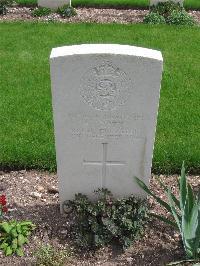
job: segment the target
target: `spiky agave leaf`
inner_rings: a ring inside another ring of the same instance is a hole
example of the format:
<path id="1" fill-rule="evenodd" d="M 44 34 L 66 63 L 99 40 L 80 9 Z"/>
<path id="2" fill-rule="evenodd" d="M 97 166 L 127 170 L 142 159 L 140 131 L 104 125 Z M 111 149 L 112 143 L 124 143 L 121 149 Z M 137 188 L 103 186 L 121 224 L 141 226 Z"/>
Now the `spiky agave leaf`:
<path id="1" fill-rule="evenodd" d="M 169 212 L 171 212 L 171 208 L 170 208 L 169 204 L 166 204 L 168 203 L 162 200 L 158 197 L 152 192 L 150 190 L 144 182 L 136 177 L 134 177 L 136 181 L 140 188 L 142 188 L 147 194 L 151 196 L 161 205 Z"/>
<path id="2" fill-rule="evenodd" d="M 164 190 L 167 196 L 168 194 L 168 188 L 162 181 L 159 177 L 155 178 L 157 179 L 160 185 Z M 180 202 L 173 193 L 171 193 L 173 200 L 178 208 L 179 210 L 180 208 Z"/>

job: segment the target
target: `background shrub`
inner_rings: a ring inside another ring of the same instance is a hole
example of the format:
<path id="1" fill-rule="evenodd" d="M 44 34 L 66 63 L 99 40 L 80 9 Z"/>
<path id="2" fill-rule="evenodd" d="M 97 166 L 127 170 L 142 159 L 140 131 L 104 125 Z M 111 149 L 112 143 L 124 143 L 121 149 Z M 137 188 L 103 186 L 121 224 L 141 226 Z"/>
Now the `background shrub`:
<path id="1" fill-rule="evenodd" d="M 95 192 L 99 200 L 92 202 L 85 195 L 79 194 L 75 195 L 75 200 L 66 202 L 63 207 L 66 212 L 71 214 L 75 222 L 72 228 L 76 243 L 80 246 L 86 248 L 97 248 L 112 243 L 115 239 L 124 249 L 130 246 L 134 240 L 139 238 L 143 231 L 145 223 L 147 219 L 147 205 L 146 201 L 136 198 L 132 196 L 127 198 L 118 199 L 114 199 L 112 194 L 106 189 L 100 189 Z"/>
<path id="2" fill-rule="evenodd" d="M 63 7 L 58 8 L 57 12 L 63 17 L 67 17 L 67 18 L 77 15 L 76 11 L 73 7 L 68 5 L 64 5 Z"/>
<path id="3" fill-rule="evenodd" d="M 165 2 L 160 2 L 156 5 L 151 6 L 150 8 L 150 12 L 158 13 L 160 15 L 165 17 L 165 18 L 169 16 L 173 11 L 178 11 L 178 12 L 183 10 L 184 8 L 178 3 L 172 2 L 174 1 L 167 1 Z"/>
<path id="4" fill-rule="evenodd" d="M 195 24 L 196 24 L 196 23 L 193 17 L 186 12 L 187 11 L 182 10 L 181 12 L 174 10 L 171 14 L 167 19 L 167 23 L 169 24 L 180 25 L 187 25 L 191 26 Z"/>
<path id="5" fill-rule="evenodd" d="M 14 2 L 11 0 L 0 0 L 0 15 L 6 15 L 7 11 L 7 6 L 12 4 Z"/>
<path id="6" fill-rule="evenodd" d="M 150 13 L 146 15 L 143 21 L 144 23 L 151 24 L 165 24 L 166 22 L 164 16 L 163 16 L 158 13 L 150 12 Z"/>
<path id="7" fill-rule="evenodd" d="M 32 16 L 37 17 L 46 16 L 50 14 L 52 12 L 50 8 L 41 7 L 34 9 L 32 12 Z"/>
<path id="8" fill-rule="evenodd" d="M 179 25 L 187 25 L 191 26 L 195 24 L 197 24 L 196 23 L 193 17 L 187 13 L 183 7 L 178 3 L 174 3 L 173 1 L 168 1 L 166 2 L 160 2 L 156 5 L 150 7 L 150 13 L 146 15 L 143 21 L 144 23 L 153 24 L 161 24 L 165 23 Z"/>

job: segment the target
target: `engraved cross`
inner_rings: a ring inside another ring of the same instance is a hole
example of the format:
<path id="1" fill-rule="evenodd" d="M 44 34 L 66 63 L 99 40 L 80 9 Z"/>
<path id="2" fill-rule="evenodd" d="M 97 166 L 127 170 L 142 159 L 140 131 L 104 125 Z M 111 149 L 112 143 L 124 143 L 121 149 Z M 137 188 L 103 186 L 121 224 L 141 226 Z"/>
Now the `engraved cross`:
<path id="1" fill-rule="evenodd" d="M 102 188 L 106 188 L 105 187 L 107 172 L 107 166 L 119 166 L 124 165 L 127 163 L 124 161 L 108 161 L 107 159 L 108 143 L 102 143 L 103 147 L 103 156 L 102 161 L 91 161 L 83 160 L 83 164 L 86 165 L 98 165 L 102 166 L 102 175 L 101 184 Z"/>

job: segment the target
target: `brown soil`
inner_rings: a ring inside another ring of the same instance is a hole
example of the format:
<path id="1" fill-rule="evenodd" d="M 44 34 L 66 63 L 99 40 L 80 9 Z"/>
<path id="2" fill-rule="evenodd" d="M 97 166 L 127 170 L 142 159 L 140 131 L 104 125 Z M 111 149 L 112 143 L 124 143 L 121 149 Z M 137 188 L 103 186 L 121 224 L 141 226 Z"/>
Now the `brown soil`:
<path id="1" fill-rule="evenodd" d="M 5 257 L 0 251 L 0 265 L 33 265 L 35 260 L 33 254 L 38 249 L 43 245 L 49 244 L 59 250 L 72 247 L 72 242 L 69 237 L 68 226 L 70 222 L 69 218 L 61 216 L 59 210 L 59 202 L 57 186 L 57 176 L 46 172 L 28 171 L 25 170 L 21 171 L 15 171 L 7 173 L 4 172 L 0 173 L 0 194 L 6 194 L 9 202 L 9 211 L 5 219 L 31 220 L 38 226 L 32 235 L 30 243 L 25 248 L 25 256 L 20 258 L 15 256 Z M 103 248 L 95 252 L 82 252 L 79 250 L 75 250 L 70 263 L 64 265 L 102 265 L 106 266 L 117 265 L 127 265 L 144 266 L 151 265 L 155 266 L 164 265 L 169 262 L 183 259 L 184 255 L 179 234 L 172 228 L 156 220 L 151 220 L 147 226 L 145 233 L 142 239 L 134 243 L 134 245 L 124 252 L 115 247 L 111 247 Z M 176 181 L 177 176 L 160 176 L 166 185 L 172 186 L 175 193 L 177 192 Z M 154 176 L 151 177 L 151 188 L 161 197 L 165 200 L 165 196 L 159 186 Z M 200 188 L 200 180 L 199 176 L 190 176 L 189 179 L 196 191 Z M 154 212 L 167 215 L 154 201 L 152 198 L 148 198 Z"/>
<path id="2" fill-rule="evenodd" d="M 26 21 L 55 21 L 67 23 L 72 22 L 89 22 L 94 23 L 92 22 L 99 23 L 119 23 L 123 24 L 132 23 L 138 23 L 142 22 L 144 17 L 148 12 L 148 10 L 119 9 L 87 8 L 76 8 L 77 16 L 69 18 L 61 18 L 59 14 L 54 13 L 47 16 L 37 18 L 32 16 L 31 12 L 34 8 L 20 7 L 10 7 L 6 16 L 0 16 L 0 21 L 13 21 L 17 20 Z M 200 11 L 190 11 L 189 13 L 194 16 L 196 20 L 200 22 Z"/>

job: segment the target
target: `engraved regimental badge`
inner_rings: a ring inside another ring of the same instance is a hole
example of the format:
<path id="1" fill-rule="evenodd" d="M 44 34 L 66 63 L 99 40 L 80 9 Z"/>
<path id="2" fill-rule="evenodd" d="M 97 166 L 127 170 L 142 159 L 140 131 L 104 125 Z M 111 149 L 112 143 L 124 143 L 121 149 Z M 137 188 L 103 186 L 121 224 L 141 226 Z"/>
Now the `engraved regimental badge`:
<path id="1" fill-rule="evenodd" d="M 129 97 L 131 85 L 131 82 L 126 73 L 118 67 L 114 66 L 111 62 L 104 62 L 90 69 L 85 74 L 82 78 L 81 82 L 81 86 L 80 93 L 85 102 L 91 106 L 98 110 L 102 110 L 106 111 L 115 109 L 119 106 L 125 104 Z"/>

